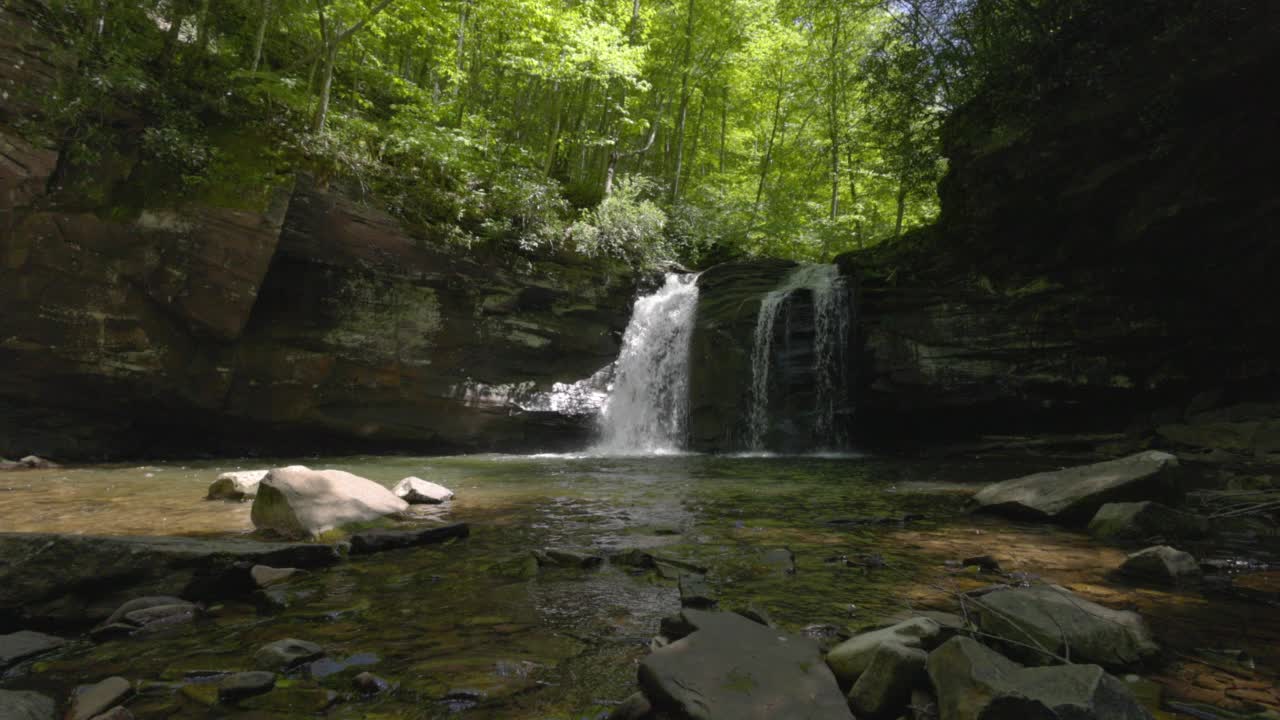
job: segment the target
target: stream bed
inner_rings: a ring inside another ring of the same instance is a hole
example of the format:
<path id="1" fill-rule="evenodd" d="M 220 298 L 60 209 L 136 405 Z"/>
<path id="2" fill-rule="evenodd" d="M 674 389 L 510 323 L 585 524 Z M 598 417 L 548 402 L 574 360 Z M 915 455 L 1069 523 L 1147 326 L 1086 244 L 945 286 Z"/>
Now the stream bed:
<path id="1" fill-rule="evenodd" d="M 675 576 L 609 563 L 598 569 L 539 568 L 530 551 L 554 547 L 610 556 L 636 548 L 680 564 L 705 568 L 723 609 L 762 606 L 780 627 L 821 637 L 863 628 L 923 608 L 954 610 L 954 594 L 994 582 L 958 560 L 989 553 L 1014 580 L 1054 582 L 1108 606 L 1135 609 L 1146 616 L 1170 659 L 1150 677 L 1180 697 L 1209 683 L 1225 698 L 1240 676 L 1275 678 L 1280 671 L 1280 610 L 1263 604 L 1181 590 L 1132 587 L 1110 576 L 1126 554 L 1067 529 L 967 515 L 965 497 L 983 484 L 1057 466 L 1049 461 L 920 461 L 857 457 L 680 456 L 493 456 L 292 458 L 31 470 L 0 475 L 0 531 L 234 537 L 251 533 L 250 504 L 202 500 L 209 483 L 222 471 L 293 464 L 344 469 L 389 486 L 412 474 L 451 487 L 457 498 L 443 506 L 417 507 L 422 523 L 468 522 L 471 538 L 444 545 L 358 557 L 290 583 L 290 607 L 271 614 L 248 602 L 225 602 L 195 623 L 156 634 L 94 644 L 86 640 L 9 672 L 0 688 L 40 690 L 61 701 L 75 685 L 116 674 L 148 684 L 129 706 L 137 717 L 305 717 L 322 711 L 334 718 L 599 718 L 635 689 L 636 667 L 663 617 L 680 609 Z M 199 679 L 217 671 L 250 669 L 255 648 L 287 636 L 317 642 L 328 657 L 241 709 L 211 705 Z M 351 693 L 353 675 L 368 670 L 392 683 L 394 690 L 367 698 Z"/>

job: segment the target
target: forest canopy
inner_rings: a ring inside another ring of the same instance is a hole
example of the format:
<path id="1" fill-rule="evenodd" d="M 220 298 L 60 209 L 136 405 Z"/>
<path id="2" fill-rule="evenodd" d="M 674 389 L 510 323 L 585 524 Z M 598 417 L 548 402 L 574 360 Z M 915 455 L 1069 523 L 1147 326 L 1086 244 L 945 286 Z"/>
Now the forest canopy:
<path id="1" fill-rule="evenodd" d="M 945 166 L 937 141 L 942 118 L 1035 33 L 1052 32 L 1053 16 L 1070 3 L 1027 0 L 333 0 L 51 0 L 50 16 L 82 59 L 80 72 L 57 99 L 55 120 L 72 164 L 101 166 L 121 124 L 138 123 L 133 180 L 152 178 L 150 193 L 173 197 L 253 197 L 297 170 L 352 188 L 432 239 L 608 254 L 645 266 L 674 260 L 695 266 L 730 257 L 761 255 L 817 260 L 896 237 L 931 220 L 937 212 L 935 185 Z"/>

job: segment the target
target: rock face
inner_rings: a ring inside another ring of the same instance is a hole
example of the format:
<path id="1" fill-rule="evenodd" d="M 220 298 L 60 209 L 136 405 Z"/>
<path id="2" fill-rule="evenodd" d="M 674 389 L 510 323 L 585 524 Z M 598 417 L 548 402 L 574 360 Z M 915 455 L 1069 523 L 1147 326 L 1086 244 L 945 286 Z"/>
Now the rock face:
<path id="1" fill-rule="evenodd" d="M 832 674 L 822 662 L 818 647 L 808 640 L 759 625 L 736 614 L 686 610 L 681 613 L 685 625 L 694 631 L 649 655 L 640 662 L 639 685 L 655 710 L 697 720 L 753 720 L 802 718 L 851 720 L 852 716 Z"/>
<path id="2" fill-rule="evenodd" d="M 752 387 L 752 360 L 757 321 L 764 296 L 776 289 L 798 265 L 791 261 L 762 260 L 721 264 L 705 271 L 698 277 L 699 297 L 690 349 L 689 444 L 693 450 L 718 452 L 750 449 L 747 419 L 751 417 L 752 396 L 743 389 Z M 808 451 L 819 447 L 814 418 L 819 400 L 815 372 L 815 310 L 812 290 L 800 288 L 789 293 L 782 302 L 779 319 L 775 323 L 770 367 L 768 428 L 763 439 L 768 449 L 779 451 Z M 834 398 L 834 422 L 846 433 L 853 397 Z M 833 340 L 843 348 L 853 345 L 852 326 L 847 336 Z M 847 286 L 837 291 L 849 294 Z"/>
<path id="3" fill-rule="evenodd" d="M 1049 665 L 1068 659 L 1073 662 L 1095 663 L 1114 670 L 1130 669 L 1154 658 L 1159 651 L 1144 620 L 1134 612 L 1113 610 L 1084 599 L 1057 585 L 998 590 L 972 600 L 974 621 L 982 632 L 1008 641 L 1002 646 L 1009 656 L 1032 665 Z"/>
<path id="4" fill-rule="evenodd" d="M 1201 570 L 1194 557 L 1187 553 L 1168 546 L 1154 546 L 1129 555 L 1120 568 L 1122 574 L 1138 579 L 1169 584 L 1194 583 L 1201 578 Z"/>
<path id="5" fill-rule="evenodd" d="M 246 540 L 206 540 L 158 537 L 140 538 L 42 534 L 0 534 L 0 629 L 17 626 L 86 628 L 106 619 L 125 602 L 146 595 L 180 596 L 190 600 L 223 597 L 253 588 L 246 568 L 254 563 L 316 569 L 338 562 L 336 550 L 326 545 L 269 543 Z"/>
<path id="6" fill-rule="evenodd" d="M 1158 536 L 1169 538 L 1200 538 L 1208 534 L 1210 527 L 1209 521 L 1204 517 L 1174 509 L 1152 501 L 1126 503 L 1108 503 L 1100 508 L 1089 523 L 1088 530 L 1095 537 L 1108 540 L 1136 540 Z"/>
<path id="7" fill-rule="evenodd" d="M 411 504 L 439 504 L 454 498 L 454 493 L 444 486 L 415 477 L 409 477 L 403 479 L 393 487 L 392 492 L 397 496 Z"/>
<path id="8" fill-rule="evenodd" d="M 240 501 L 255 498 L 260 482 L 267 476 L 268 470 L 255 470 L 227 472 L 220 474 L 210 486 L 207 493 L 207 499 L 211 500 L 220 499 Z"/>
<path id="9" fill-rule="evenodd" d="M 406 511 L 409 505 L 382 486 L 370 480 L 340 470 L 314 470 L 301 466 L 272 469 L 261 483 L 251 511 L 252 521 L 257 529 L 269 530 L 285 537 L 317 537 L 326 532 L 347 525 L 374 520 Z"/>
<path id="10" fill-rule="evenodd" d="M 987 486 L 973 497 L 980 510 L 1022 517 L 1080 523 L 1088 520 L 1106 503 L 1122 500 L 1146 499 L 1173 495 L 1178 492 L 1179 461 L 1173 455 L 1158 451 L 1148 451 L 1116 460 L 1063 470 L 1040 473 Z"/>
<path id="11" fill-rule="evenodd" d="M 927 665 L 929 676 L 937 692 L 940 720 L 1019 720 L 1029 718 L 1037 720 L 1150 720 L 1151 716 L 1120 681 L 1095 665 L 1072 665 L 1049 668 L 1024 668 L 969 638 L 955 637 L 930 654 Z"/>

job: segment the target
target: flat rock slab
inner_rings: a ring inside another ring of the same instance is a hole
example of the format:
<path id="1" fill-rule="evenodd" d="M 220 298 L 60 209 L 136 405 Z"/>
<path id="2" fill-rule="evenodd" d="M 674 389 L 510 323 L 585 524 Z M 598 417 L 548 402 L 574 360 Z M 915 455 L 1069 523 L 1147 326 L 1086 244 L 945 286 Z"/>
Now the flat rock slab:
<path id="1" fill-rule="evenodd" d="M 255 666 L 264 670 L 280 671 L 295 667 L 303 663 L 320 658 L 326 653 L 320 645 L 308 641 L 291 638 L 286 638 L 268 644 L 259 649 L 255 654 L 254 659 Z"/>
<path id="2" fill-rule="evenodd" d="M 973 497 L 979 510 L 1017 517 L 1084 524 L 1089 521 L 1104 504 L 1116 502 L 1160 499 L 1178 494 L 1180 469 L 1176 456 L 1158 451 L 1147 451 L 1115 460 L 1084 466 L 1036 474 L 989 485 Z"/>
<path id="3" fill-rule="evenodd" d="M 1059 586 L 1038 586 L 997 590 L 970 601 L 974 622 L 983 633 L 1008 641 L 1001 646 L 1012 657 L 1031 665 L 1048 665 L 1061 662 L 1060 658 L 1069 658 L 1072 662 L 1095 663 L 1114 670 L 1129 669 L 1153 658 L 1159 651 L 1144 620 L 1136 613 L 1111 609 L 1082 598 Z"/>
<path id="4" fill-rule="evenodd" d="M 656 710 L 695 720 L 852 720 L 851 714 L 833 675 L 822 661 L 818 646 L 808 639 L 767 628 L 735 614 L 690 610 L 682 611 L 683 620 L 695 631 L 651 654 L 640 662 L 639 685 Z"/>
<path id="5" fill-rule="evenodd" d="M 14 633 L 0 636 L 0 672 L 23 660 L 43 654 L 61 647 L 66 644 L 66 640 L 53 636 L 31 631 L 21 631 Z"/>
<path id="6" fill-rule="evenodd" d="M 219 702 L 234 702 L 271 691 L 274 687 L 276 682 L 276 676 L 274 672 L 260 671 L 232 673 L 219 681 L 217 687 Z"/>
<path id="7" fill-rule="evenodd" d="M 926 665 L 930 679 L 937 692 L 941 720 L 1151 720 L 1151 715 L 1136 700 L 1123 683 L 1096 665 L 1076 665 L 1025 668 L 967 637 L 955 637 L 930 654 Z"/>
<path id="8" fill-rule="evenodd" d="M 111 709 L 132 694 L 132 685 L 124 678 L 116 676 L 105 679 L 95 684 L 78 688 L 72 699 L 66 720 L 89 720 Z"/>
<path id="9" fill-rule="evenodd" d="M 12 691 L 0 689 L 0 720 L 55 720 L 56 705 L 52 699 L 36 692 L 28 691 Z"/>
<path id="10" fill-rule="evenodd" d="M 350 539 L 352 554 L 368 554 L 386 551 L 441 543 L 453 539 L 461 539 L 469 536 L 469 527 L 465 522 L 419 530 L 372 530 L 353 534 Z"/>
<path id="11" fill-rule="evenodd" d="M 211 599 L 242 590 L 240 584 L 226 581 L 230 574 L 244 575 L 243 566 L 257 564 L 311 568 L 330 566 L 341 559 L 335 547 L 309 543 L 272 543 L 243 539 L 208 540 L 178 537 L 117 537 L 52 534 L 0 533 L 0 617 L 19 625 L 30 625 L 33 621 L 87 628 L 103 620 L 123 603 L 139 596 L 158 595 L 180 596 L 190 600 Z"/>

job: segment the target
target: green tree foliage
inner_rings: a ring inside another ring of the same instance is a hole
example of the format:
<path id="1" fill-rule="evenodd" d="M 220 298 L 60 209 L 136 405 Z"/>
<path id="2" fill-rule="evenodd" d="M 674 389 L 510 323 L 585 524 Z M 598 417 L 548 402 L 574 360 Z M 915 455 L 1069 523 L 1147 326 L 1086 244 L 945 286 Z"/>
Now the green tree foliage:
<path id="1" fill-rule="evenodd" d="M 365 0 L 48 0 L 51 19 L 84 61 L 56 104 L 72 162 L 95 168 L 111 166 L 110 152 L 133 152 L 141 158 L 128 179 L 174 177 L 181 182 L 153 182 L 140 202 L 215 195 L 255 196 L 299 170 L 364 193 L 429 238 L 466 243 L 510 243 L 524 250 L 567 249 L 625 257 L 641 265 L 676 259 L 693 264 L 756 253 L 817 260 L 893 237 L 931 220 L 937 209 L 933 187 L 943 166 L 937 139 L 941 119 L 997 62 L 1052 28 L 1060 3 L 1006 0 Z M 103 141 L 130 123 L 144 126 L 125 143 Z"/>

